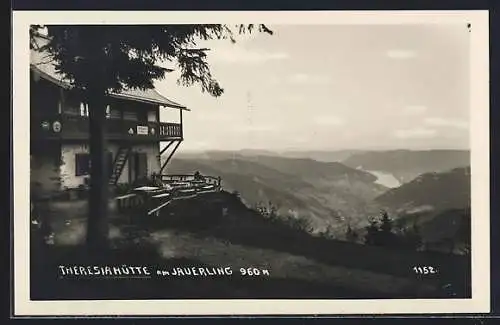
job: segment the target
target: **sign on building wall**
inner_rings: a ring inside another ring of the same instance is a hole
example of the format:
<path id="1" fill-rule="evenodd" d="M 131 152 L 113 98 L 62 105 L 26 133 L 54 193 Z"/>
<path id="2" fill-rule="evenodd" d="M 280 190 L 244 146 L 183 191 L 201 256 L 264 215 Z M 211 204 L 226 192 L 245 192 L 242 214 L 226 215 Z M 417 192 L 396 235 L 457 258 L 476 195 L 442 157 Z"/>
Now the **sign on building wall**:
<path id="1" fill-rule="evenodd" d="M 140 135 L 148 135 L 149 133 L 149 128 L 146 126 L 137 126 L 137 134 Z"/>
<path id="2" fill-rule="evenodd" d="M 62 127 L 61 123 L 59 121 L 55 121 L 53 124 L 53 131 L 57 133 L 61 131 L 61 127 Z"/>

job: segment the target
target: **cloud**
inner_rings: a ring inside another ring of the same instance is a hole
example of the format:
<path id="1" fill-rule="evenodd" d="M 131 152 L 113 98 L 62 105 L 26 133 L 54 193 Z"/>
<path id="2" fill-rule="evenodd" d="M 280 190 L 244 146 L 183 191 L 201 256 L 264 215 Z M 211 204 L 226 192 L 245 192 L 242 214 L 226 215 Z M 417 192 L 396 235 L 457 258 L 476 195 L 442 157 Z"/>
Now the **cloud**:
<path id="1" fill-rule="evenodd" d="M 289 77 L 289 82 L 295 84 L 325 84 L 330 82 L 330 78 L 327 76 L 313 75 L 302 73 L 298 73 L 293 75 Z"/>
<path id="2" fill-rule="evenodd" d="M 457 119 L 452 119 L 446 118 L 448 119 L 432 117 L 434 118 L 426 118 L 424 121 L 425 124 L 430 126 L 439 127 L 447 127 L 463 129 L 468 129 L 470 124 L 466 121 Z"/>
<path id="3" fill-rule="evenodd" d="M 410 105 L 405 107 L 404 106 L 402 113 L 405 115 L 419 115 L 424 113 L 427 111 L 427 107 L 422 105 Z"/>
<path id="4" fill-rule="evenodd" d="M 401 139 L 423 138 L 430 138 L 434 137 L 437 133 L 437 131 L 432 129 L 422 128 L 413 128 L 411 129 L 403 129 L 397 130 L 394 132 L 394 136 Z"/>
<path id="5" fill-rule="evenodd" d="M 302 95 L 298 94 L 294 94 L 290 93 L 283 96 L 279 97 L 280 100 L 287 103 L 292 103 L 303 102 L 305 99 L 306 98 Z"/>
<path id="6" fill-rule="evenodd" d="M 291 139 L 294 144 L 301 144 L 310 143 L 310 136 L 306 136 L 295 137 Z"/>
<path id="7" fill-rule="evenodd" d="M 313 118 L 313 123 L 317 125 L 328 126 L 340 126 L 345 124 L 345 120 L 336 116 L 330 115 L 326 116 L 317 116 Z"/>
<path id="8" fill-rule="evenodd" d="M 264 79 L 264 81 L 267 85 L 271 86 L 275 86 L 280 84 L 281 82 L 280 78 L 279 78 L 276 76 L 269 76 L 268 78 Z"/>
<path id="9" fill-rule="evenodd" d="M 215 48 L 209 54 L 209 60 L 213 62 L 228 63 L 258 64 L 263 63 L 270 61 L 277 61 L 286 59 L 290 58 L 288 54 L 283 52 L 270 52 L 259 50 L 255 50 L 249 49 L 233 44 L 233 45 Z"/>
<path id="10" fill-rule="evenodd" d="M 235 121 L 235 117 L 234 116 L 230 111 L 212 110 L 213 111 L 208 110 L 202 111 L 200 110 L 192 113 L 195 113 L 189 115 L 188 119 L 192 118 L 198 120 L 196 121 L 205 122 L 231 122 Z"/>
<path id="11" fill-rule="evenodd" d="M 416 57 L 416 52 L 411 50 L 397 49 L 391 49 L 393 50 L 388 50 L 386 53 L 387 56 L 392 59 L 410 59 Z"/>
<path id="12" fill-rule="evenodd" d="M 246 124 L 235 125 L 232 127 L 232 131 L 240 133 L 262 132 L 272 132 L 278 129 L 278 125 L 274 125 L 246 123 Z"/>

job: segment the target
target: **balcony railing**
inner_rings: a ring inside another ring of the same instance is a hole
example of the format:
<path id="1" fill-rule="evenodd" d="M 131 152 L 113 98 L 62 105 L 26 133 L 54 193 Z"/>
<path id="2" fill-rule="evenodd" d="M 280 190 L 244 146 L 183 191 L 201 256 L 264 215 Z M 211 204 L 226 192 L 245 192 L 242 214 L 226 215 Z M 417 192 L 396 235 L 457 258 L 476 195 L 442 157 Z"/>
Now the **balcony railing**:
<path id="1" fill-rule="evenodd" d="M 154 141 L 176 139 L 182 139 L 183 135 L 182 128 L 182 124 L 157 122 L 144 122 L 120 119 L 106 119 L 106 138 L 110 140 L 143 140 Z M 32 137 L 68 139 L 89 139 L 89 123 L 88 118 L 72 115 L 61 114 L 44 118 L 33 118 L 31 127 Z"/>

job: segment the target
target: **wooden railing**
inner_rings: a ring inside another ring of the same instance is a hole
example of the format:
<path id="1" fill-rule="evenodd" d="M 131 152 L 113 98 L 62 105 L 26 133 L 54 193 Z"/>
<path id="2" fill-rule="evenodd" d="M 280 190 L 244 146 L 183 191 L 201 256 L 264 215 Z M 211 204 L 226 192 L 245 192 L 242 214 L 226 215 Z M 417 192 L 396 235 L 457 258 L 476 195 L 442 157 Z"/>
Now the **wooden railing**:
<path id="1" fill-rule="evenodd" d="M 159 128 L 159 135 L 162 136 L 173 136 L 182 137 L 182 126 L 181 124 L 169 123 L 160 123 Z"/>
<path id="2" fill-rule="evenodd" d="M 193 174 L 179 174 L 171 175 L 173 174 L 167 175 L 169 174 L 165 175 L 160 175 L 158 176 L 162 182 L 164 182 L 168 184 L 170 182 L 193 182 L 200 181 L 210 185 L 214 185 L 218 187 L 219 189 L 221 186 L 221 177 L 217 177 L 204 175 L 197 176 Z"/>
<path id="3" fill-rule="evenodd" d="M 156 140 L 182 139 L 183 134 L 182 129 L 182 124 L 157 122 L 144 122 L 120 119 L 106 119 L 106 135 L 107 139 Z M 38 118 L 32 121 L 32 130 L 33 136 L 38 136 L 51 138 L 82 139 L 87 139 L 89 136 L 89 123 L 88 118 L 75 115 L 62 114 L 45 118 Z"/>

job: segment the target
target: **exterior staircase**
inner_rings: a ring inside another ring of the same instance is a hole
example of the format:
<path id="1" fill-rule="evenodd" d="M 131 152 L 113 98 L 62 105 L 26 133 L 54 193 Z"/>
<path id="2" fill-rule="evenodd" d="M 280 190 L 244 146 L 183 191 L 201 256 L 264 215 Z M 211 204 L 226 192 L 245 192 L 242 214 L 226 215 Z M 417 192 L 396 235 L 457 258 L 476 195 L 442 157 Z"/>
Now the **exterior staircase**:
<path id="1" fill-rule="evenodd" d="M 113 164 L 113 168 L 109 179 L 109 185 L 114 186 L 116 185 L 119 178 L 123 170 L 129 156 L 131 149 L 129 146 L 123 146 L 125 147 L 120 147 L 117 153 Z"/>

